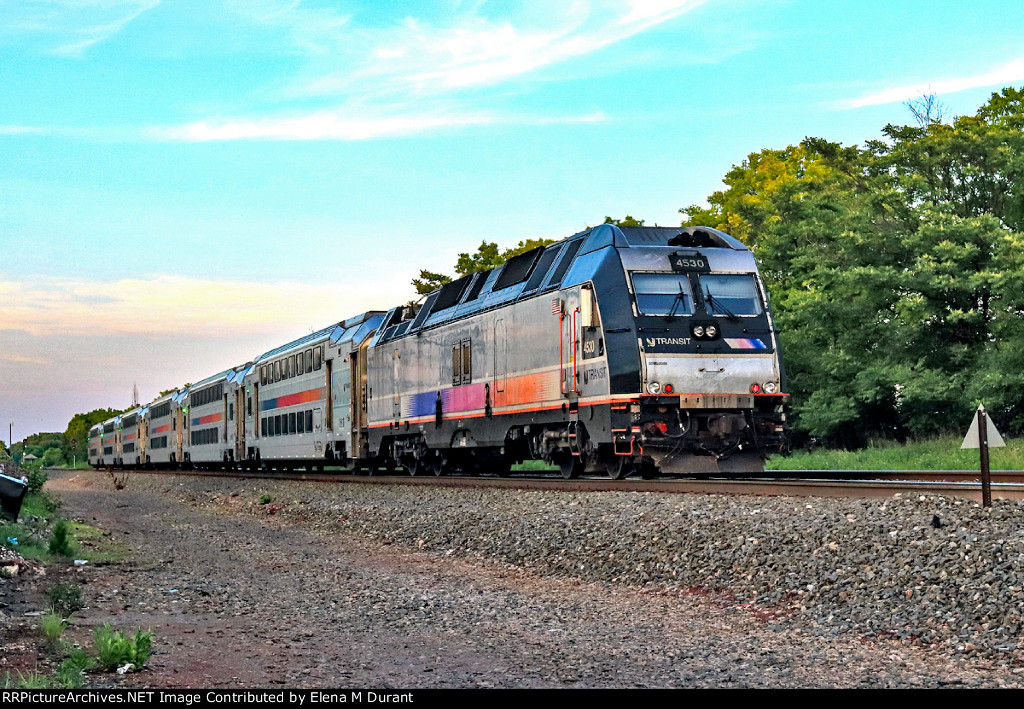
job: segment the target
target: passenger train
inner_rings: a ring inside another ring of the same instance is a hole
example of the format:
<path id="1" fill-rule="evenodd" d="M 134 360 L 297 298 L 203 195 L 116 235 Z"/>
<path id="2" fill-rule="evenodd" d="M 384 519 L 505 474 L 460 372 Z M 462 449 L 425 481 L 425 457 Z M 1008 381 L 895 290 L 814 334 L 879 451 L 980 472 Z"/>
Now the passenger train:
<path id="1" fill-rule="evenodd" d="M 96 467 L 187 466 L 260 468 L 346 466 L 361 472 L 402 469 L 411 474 L 461 472 L 507 474 L 513 464 L 533 459 L 556 465 L 566 479 L 591 473 L 616 479 L 630 475 L 760 473 L 766 457 L 787 447 L 787 404 L 778 341 L 766 293 L 750 249 L 727 234 L 710 228 L 625 227 L 602 225 L 511 258 L 501 266 L 450 282 L 417 303 L 363 313 L 262 354 L 254 360 L 203 379 L 95 426 L 89 434 L 89 461 Z"/>

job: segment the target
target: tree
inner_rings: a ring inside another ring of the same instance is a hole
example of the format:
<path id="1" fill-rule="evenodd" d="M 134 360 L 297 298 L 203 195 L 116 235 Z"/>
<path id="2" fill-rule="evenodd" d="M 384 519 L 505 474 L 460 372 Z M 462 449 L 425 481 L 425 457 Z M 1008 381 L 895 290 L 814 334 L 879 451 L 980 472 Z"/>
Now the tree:
<path id="1" fill-rule="evenodd" d="M 630 215 L 626 215 L 624 219 L 620 220 L 616 220 L 609 216 L 606 216 L 603 223 L 606 224 L 611 224 L 616 226 L 637 227 L 643 227 L 645 220 L 642 219 L 638 220 L 634 218 Z"/>
<path id="2" fill-rule="evenodd" d="M 88 435 L 91 428 L 95 425 L 104 422 L 124 412 L 114 409 L 97 409 L 86 413 L 80 413 L 73 416 L 61 438 L 60 444 L 64 460 L 70 462 L 74 456 L 80 460 L 88 457 Z M 72 452 L 71 445 L 73 439 L 77 448 Z"/>
<path id="3" fill-rule="evenodd" d="M 708 207 L 684 207 L 688 223 L 722 228 L 752 246 L 772 298 L 794 403 L 793 423 L 799 433 L 846 446 L 860 445 L 871 438 L 931 434 L 959 428 L 981 400 L 1008 433 L 1024 432 L 1024 238 L 1020 235 L 1024 208 L 1024 92 L 1004 88 L 975 114 L 942 123 L 932 107 L 926 124 L 884 127 L 882 140 L 868 141 L 862 150 L 808 137 L 797 146 L 762 150 L 726 173 L 726 188 L 708 197 Z"/>
<path id="4" fill-rule="evenodd" d="M 514 256 L 524 253 L 538 247 L 554 243 L 549 239 L 529 239 L 520 241 L 516 246 L 500 251 L 496 242 L 482 241 L 476 252 L 471 254 L 467 252 L 460 253 L 455 267 L 458 278 L 472 273 L 486 271 L 501 265 Z M 423 295 L 434 291 L 452 280 L 449 276 L 421 269 L 419 278 L 413 279 L 412 283 L 418 293 Z"/>
<path id="5" fill-rule="evenodd" d="M 912 114 L 920 127 L 926 127 L 932 124 L 940 124 L 945 123 L 948 116 L 948 109 L 933 92 L 919 94 L 918 98 L 905 101 L 904 104 Z"/>

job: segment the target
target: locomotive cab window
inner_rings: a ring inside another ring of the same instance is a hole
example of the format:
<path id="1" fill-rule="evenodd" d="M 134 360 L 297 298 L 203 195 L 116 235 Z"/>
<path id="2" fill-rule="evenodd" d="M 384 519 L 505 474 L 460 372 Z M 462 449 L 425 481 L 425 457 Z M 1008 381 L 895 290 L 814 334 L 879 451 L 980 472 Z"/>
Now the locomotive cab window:
<path id="1" fill-rule="evenodd" d="M 724 275 L 710 275 L 704 274 L 699 277 L 702 298 L 709 314 L 732 316 L 753 316 L 760 315 L 762 311 L 761 301 L 752 274 Z"/>
<path id="2" fill-rule="evenodd" d="M 674 273 L 633 273 L 632 278 L 637 306 L 640 313 L 646 315 L 690 315 L 694 313 L 694 302 L 690 282 L 686 275 Z"/>

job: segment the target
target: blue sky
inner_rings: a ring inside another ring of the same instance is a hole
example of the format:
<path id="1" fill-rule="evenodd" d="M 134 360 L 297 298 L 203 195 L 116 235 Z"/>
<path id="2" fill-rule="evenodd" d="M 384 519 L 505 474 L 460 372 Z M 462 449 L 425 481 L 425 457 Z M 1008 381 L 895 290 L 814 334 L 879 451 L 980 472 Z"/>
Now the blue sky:
<path id="1" fill-rule="evenodd" d="M 903 101 L 933 90 L 953 115 L 971 113 L 1001 86 L 1024 84 L 1024 14 L 1004 2 L 669 0 L 402 3 L 217 0 L 201 3 L 158 0 L 6 0 L 0 7 L 0 430 L 15 421 L 15 439 L 39 430 L 63 430 L 74 412 L 128 404 L 134 382 L 142 399 L 243 362 L 278 344 L 366 309 L 387 307 L 414 297 L 409 282 L 421 268 L 450 272 L 459 251 L 473 251 L 483 238 L 507 246 L 529 237 L 562 237 L 609 216 L 635 215 L 651 224 L 678 224 L 680 207 L 703 200 L 748 153 L 816 135 L 851 145 L 877 137 L 884 124 L 911 122 Z"/>

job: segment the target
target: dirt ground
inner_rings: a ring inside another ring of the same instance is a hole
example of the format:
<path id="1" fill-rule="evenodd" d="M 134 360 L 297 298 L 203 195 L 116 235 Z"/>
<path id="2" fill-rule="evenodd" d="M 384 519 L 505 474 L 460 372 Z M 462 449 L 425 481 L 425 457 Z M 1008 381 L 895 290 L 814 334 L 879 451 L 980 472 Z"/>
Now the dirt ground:
<path id="1" fill-rule="evenodd" d="M 46 589 L 62 579 L 80 583 L 86 608 L 74 615 L 66 636 L 89 648 L 94 627 L 107 623 L 124 630 L 149 629 L 154 632 L 154 653 L 144 671 L 122 676 L 89 674 L 89 684 L 155 688 L 307 687 L 849 687 L 1019 686 L 1021 677 L 978 661 L 970 664 L 918 647 L 884 639 L 823 638 L 774 621 L 771 609 L 728 606 L 709 594 L 608 586 L 546 577 L 485 559 L 468 559 L 324 531 L 298 520 L 254 515 L 230 504 L 199 504 L 181 493 L 180 480 L 168 478 L 145 489 L 116 489 L 106 473 L 80 471 L 58 474 L 46 487 L 64 502 L 62 514 L 107 531 L 106 541 L 124 545 L 122 562 L 47 568 L 45 576 L 29 571 L 0 585 L 2 655 L 0 672 L 48 667 L 36 613 L 44 608 Z M 202 492 L 206 480 L 186 477 L 188 488 Z"/>

